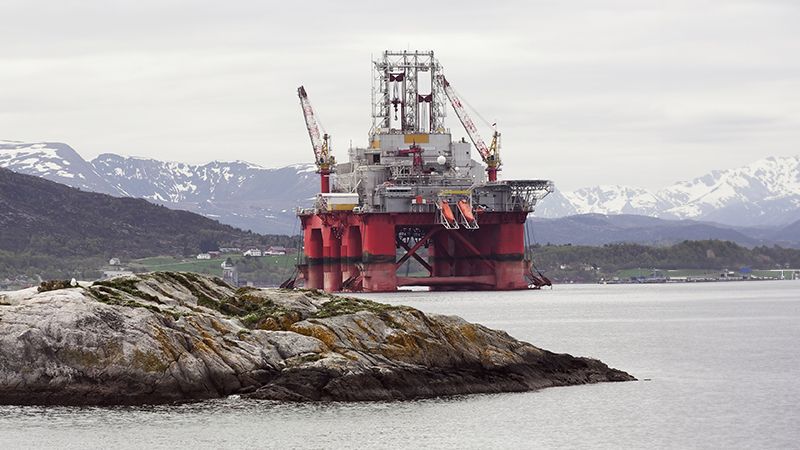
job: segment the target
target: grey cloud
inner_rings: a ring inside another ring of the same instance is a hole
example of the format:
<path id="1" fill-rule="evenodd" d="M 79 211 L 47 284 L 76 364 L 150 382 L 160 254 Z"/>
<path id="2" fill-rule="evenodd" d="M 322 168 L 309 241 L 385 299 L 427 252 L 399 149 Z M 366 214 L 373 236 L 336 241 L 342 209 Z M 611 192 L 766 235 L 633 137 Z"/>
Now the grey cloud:
<path id="1" fill-rule="evenodd" d="M 349 143 L 364 144 L 369 126 L 370 55 L 388 48 L 434 49 L 458 90 L 486 117 L 498 121 L 503 129 L 505 177 L 551 177 L 565 190 L 598 183 L 632 184 L 655 188 L 717 168 L 733 167 L 767 155 L 797 154 L 800 135 L 800 7 L 793 1 L 615 1 L 411 2 L 392 8 L 370 1 L 335 2 L 187 1 L 6 1 L 0 4 L 0 87 L 0 139 L 67 141 L 87 157 L 110 151 L 191 162 L 239 158 L 272 167 L 312 159 L 294 89 L 303 83 L 341 155 Z M 451 112 L 447 120 L 456 137 L 464 134 Z"/>

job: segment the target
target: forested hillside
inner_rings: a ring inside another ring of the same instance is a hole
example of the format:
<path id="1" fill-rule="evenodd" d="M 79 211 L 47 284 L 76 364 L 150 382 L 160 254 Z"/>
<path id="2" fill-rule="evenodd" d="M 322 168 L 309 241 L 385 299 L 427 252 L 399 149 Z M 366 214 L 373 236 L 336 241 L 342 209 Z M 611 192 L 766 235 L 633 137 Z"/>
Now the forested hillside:
<path id="1" fill-rule="evenodd" d="M 274 235 L 261 235 L 240 230 L 194 213 L 173 210 L 139 199 L 114 197 L 103 194 L 86 192 L 40 178 L 0 169 L 0 278 L 38 271 L 50 276 L 71 274 L 80 275 L 97 267 L 98 262 L 112 257 L 135 258 L 159 255 L 187 256 L 222 246 L 278 245 L 294 247 L 298 238 Z"/>
<path id="2" fill-rule="evenodd" d="M 757 269 L 800 268 L 800 250 L 761 246 L 749 249 L 728 241 L 710 240 L 701 241 L 685 241 L 675 245 L 666 247 L 662 246 L 657 247 L 634 244 L 609 244 L 601 246 L 546 245 L 533 247 L 534 260 L 538 268 L 548 276 L 557 280 L 588 281 L 596 281 L 601 278 L 610 278 L 620 270 L 641 268 L 648 269 L 674 269 L 737 270 L 743 267 Z"/>

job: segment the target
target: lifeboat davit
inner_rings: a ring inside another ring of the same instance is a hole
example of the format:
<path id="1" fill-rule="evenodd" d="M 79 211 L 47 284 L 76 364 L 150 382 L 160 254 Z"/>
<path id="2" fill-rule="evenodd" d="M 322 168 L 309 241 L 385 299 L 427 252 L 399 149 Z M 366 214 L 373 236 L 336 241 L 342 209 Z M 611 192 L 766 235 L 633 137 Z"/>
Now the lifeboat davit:
<path id="1" fill-rule="evenodd" d="M 463 199 L 458 202 L 458 207 L 460 211 L 468 223 L 473 223 L 475 220 L 472 210 L 471 205 L 465 200 Z"/>
<path id="2" fill-rule="evenodd" d="M 449 205 L 450 204 L 443 200 L 440 202 L 440 206 L 445 219 L 450 223 L 454 223 L 455 221 L 455 217 L 452 210 Z"/>

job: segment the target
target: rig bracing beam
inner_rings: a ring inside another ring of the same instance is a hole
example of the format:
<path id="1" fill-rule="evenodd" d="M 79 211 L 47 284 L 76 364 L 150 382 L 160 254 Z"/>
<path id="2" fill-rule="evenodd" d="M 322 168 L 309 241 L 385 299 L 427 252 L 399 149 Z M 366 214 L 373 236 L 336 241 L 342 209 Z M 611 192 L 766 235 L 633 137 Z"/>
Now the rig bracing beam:
<path id="1" fill-rule="evenodd" d="M 409 248 L 405 243 L 398 239 L 397 242 L 408 252 L 404 254 L 396 264 L 396 268 L 398 268 L 408 260 L 412 256 L 416 258 L 429 272 L 433 271 L 430 265 L 419 257 L 416 253 L 432 236 L 442 230 L 442 228 L 432 228 L 420 239 L 417 242 L 414 246 Z"/>

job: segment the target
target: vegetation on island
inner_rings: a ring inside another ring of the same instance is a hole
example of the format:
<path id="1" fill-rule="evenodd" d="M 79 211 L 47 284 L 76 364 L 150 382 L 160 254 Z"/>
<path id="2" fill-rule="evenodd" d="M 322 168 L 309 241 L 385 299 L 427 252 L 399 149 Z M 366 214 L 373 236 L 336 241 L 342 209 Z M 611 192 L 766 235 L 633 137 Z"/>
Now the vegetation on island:
<path id="1" fill-rule="evenodd" d="M 260 285 L 278 285 L 292 275 L 298 260 L 297 252 L 284 255 L 268 255 L 260 257 L 243 256 L 239 253 L 235 254 L 223 254 L 210 260 L 198 260 L 193 257 L 188 258 L 164 256 L 138 259 L 126 262 L 126 266 L 136 273 L 155 271 L 174 271 L 199 273 L 222 277 L 221 263 L 228 259 L 235 265 L 241 282 L 254 282 Z"/>
<path id="2" fill-rule="evenodd" d="M 777 247 L 758 246 L 750 249 L 728 241 L 710 240 L 686 241 L 670 246 L 649 246 L 637 244 L 607 244 L 602 246 L 538 245 L 532 247 L 533 258 L 537 268 L 554 281 L 596 282 L 602 279 L 609 280 L 615 277 L 626 278 L 635 274 L 648 275 L 654 269 L 667 270 L 686 269 L 687 273 L 707 271 L 712 272 L 726 270 L 738 271 L 743 268 L 768 270 L 773 269 L 800 268 L 800 250 Z"/>

